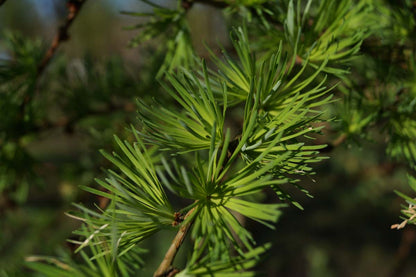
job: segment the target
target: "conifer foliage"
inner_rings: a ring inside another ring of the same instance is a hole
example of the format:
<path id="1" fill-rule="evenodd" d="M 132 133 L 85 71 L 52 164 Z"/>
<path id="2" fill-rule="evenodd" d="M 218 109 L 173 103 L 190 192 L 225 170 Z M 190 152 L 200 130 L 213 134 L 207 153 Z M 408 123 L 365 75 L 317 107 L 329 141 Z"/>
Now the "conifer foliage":
<path id="1" fill-rule="evenodd" d="M 139 33 L 130 44 L 135 45 L 164 34 L 160 51 L 165 51 L 164 62 L 155 75 L 164 91 L 174 104 L 168 105 L 158 99 L 137 98 L 138 123 L 129 128 L 133 142 L 114 136 L 117 147 L 112 153 L 100 152 L 112 165 L 105 179 L 96 179 L 97 187 L 83 186 L 82 189 L 109 200 L 107 207 L 89 207 L 76 203 L 77 211 L 69 214 L 83 222 L 82 227 L 74 233 L 78 239 L 72 240 L 81 259 L 32 257 L 27 266 L 47 276 L 139 276 L 144 266 L 143 257 L 149 254 L 142 247 L 142 241 L 152 240 L 157 232 L 168 229 L 175 236 L 158 268 L 154 268 L 154 276 L 252 276 L 256 274 L 255 267 L 271 244 L 259 245 L 245 223 L 247 219 L 274 229 L 285 206 L 303 207 L 285 188 L 292 185 L 308 195 L 308 191 L 299 185 L 300 178 L 314 174 L 314 164 L 325 160 L 327 152 L 345 139 L 360 140 L 376 125 L 387 138 L 387 154 L 408 164 L 409 174 L 414 174 L 416 155 L 416 105 L 415 42 L 405 38 L 400 44 L 406 49 L 408 74 L 389 75 L 394 84 L 376 92 L 366 85 L 370 78 L 361 73 L 374 62 L 371 44 L 393 47 L 397 44 L 397 28 L 409 38 L 416 32 L 411 0 L 402 7 L 390 8 L 386 1 L 378 0 L 353 1 L 299 0 L 271 1 L 263 0 L 219 1 L 178 0 L 175 7 L 165 7 L 153 1 L 142 1 L 153 7 L 153 13 L 124 12 L 130 16 L 150 17 L 148 23 L 130 27 Z M 211 49 L 209 58 L 202 59 L 194 52 L 187 12 L 200 2 L 222 9 L 230 25 L 230 40 L 233 46 L 217 56 Z M 188 257 L 185 265 L 175 264 L 175 257 L 185 242 L 189 244 L 188 253 L 179 253 Z M 403 212 L 410 222 L 416 222 L 413 199 L 401 194 L 411 206 Z M 323 133 L 324 126 L 331 126 L 340 136 L 340 140 L 332 143 Z M 391 70 L 403 68 L 401 64 L 389 64 Z M 401 12 L 408 16 L 400 22 L 396 20 Z M 410 186 L 416 187 L 414 178 L 409 176 Z M 268 195 L 267 203 L 262 201 L 264 193 Z M 12 88 L 1 85 L 0 90 Z"/>

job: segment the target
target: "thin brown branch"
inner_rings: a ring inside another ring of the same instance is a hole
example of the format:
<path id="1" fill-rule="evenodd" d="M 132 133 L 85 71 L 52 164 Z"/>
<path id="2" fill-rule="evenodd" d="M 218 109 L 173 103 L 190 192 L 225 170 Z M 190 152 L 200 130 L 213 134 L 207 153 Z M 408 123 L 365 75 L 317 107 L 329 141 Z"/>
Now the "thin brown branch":
<path id="1" fill-rule="evenodd" d="M 74 20 L 80 12 L 82 5 L 88 0 L 68 0 L 67 5 L 68 13 L 65 22 L 59 27 L 58 31 L 53 40 L 50 47 L 46 53 L 42 61 L 38 66 L 37 74 L 40 76 L 54 55 L 61 42 L 68 40 L 69 36 L 68 31 Z"/>
<path id="2" fill-rule="evenodd" d="M 348 138 L 347 134 L 343 133 L 340 136 L 333 141 L 329 143 L 328 144 L 326 147 L 321 150 L 321 152 L 330 152 L 332 151 L 339 146 Z"/>
<path id="3" fill-rule="evenodd" d="M 343 133 L 340 136 L 332 142 L 332 147 L 337 147 L 343 143 L 347 138 L 347 134 Z"/>
<path id="4" fill-rule="evenodd" d="M 52 42 L 50 47 L 46 53 L 42 60 L 37 67 L 36 78 L 33 84 L 32 89 L 29 89 L 22 102 L 20 106 L 20 116 L 22 120 L 25 116 L 27 108 L 31 101 L 34 95 L 38 89 L 40 77 L 54 55 L 61 42 L 65 41 L 69 39 L 68 30 L 71 25 L 78 14 L 82 6 L 87 0 L 68 0 L 67 2 L 68 14 L 65 21 L 62 26 L 59 27 L 58 32 L 55 36 Z M 5 2 L 5 0 L 0 0 L 1 4 Z"/>
<path id="5" fill-rule="evenodd" d="M 187 233 L 193 222 L 191 221 L 182 225 L 179 230 L 172 242 L 163 260 L 158 268 L 155 272 L 153 276 L 156 277 L 164 277 L 173 276 L 180 271 L 177 269 L 173 268 L 172 265 L 174 259 L 178 251 L 184 240 Z M 195 211 L 195 207 L 186 213 L 185 218 L 184 216 L 184 221 Z"/>
<path id="6" fill-rule="evenodd" d="M 399 246 L 395 255 L 395 259 L 394 264 L 392 271 L 389 276 L 402 276 L 405 265 L 409 260 L 412 248 L 413 248 L 416 241 L 416 231 L 414 227 L 413 226 L 409 228 L 408 228 L 403 231 L 401 241 Z"/>

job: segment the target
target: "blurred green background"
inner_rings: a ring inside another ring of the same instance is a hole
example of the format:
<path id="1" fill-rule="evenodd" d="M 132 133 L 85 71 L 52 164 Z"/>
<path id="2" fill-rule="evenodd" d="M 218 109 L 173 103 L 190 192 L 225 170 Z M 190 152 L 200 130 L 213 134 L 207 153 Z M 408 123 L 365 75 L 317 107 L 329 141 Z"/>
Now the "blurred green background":
<path id="1" fill-rule="evenodd" d="M 134 48 L 126 47 L 137 31 L 127 31 L 122 28 L 139 23 L 138 19 L 123 15 L 119 11 L 150 11 L 149 7 L 136 0 L 87 1 L 70 30 L 70 39 L 61 45 L 56 55 L 41 78 L 35 99 L 41 108 L 25 126 L 3 124 L 0 139 L 1 154 L 0 169 L 0 276 L 31 276 L 31 272 L 24 268 L 24 258 L 33 255 L 55 255 L 60 251 L 71 250 L 71 245 L 64 242 L 80 224 L 65 215 L 73 202 L 94 203 L 103 200 L 78 189 L 78 185 L 94 185 L 93 179 L 102 175 L 102 169 L 110 165 L 99 155 L 98 149 L 103 148 L 110 151 L 113 147 L 112 134 L 128 137 L 127 126 L 136 122 L 135 99 L 162 95 L 160 101 L 166 101 L 154 77 L 160 65 L 163 54 L 156 51 L 153 42 Z M 400 231 L 390 230 L 390 225 L 399 222 L 400 206 L 403 202 L 392 190 L 408 191 L 405 166 L 391 162 L 385 155 L 383 137 L 380 141 L 364 142 L 359 146 L 348 141 L 329 153 L 331 159 L 317 166 L 318 176 L 303 180 L 303 184 L 315 198 L 308 198 L 296 189 L 292 192 L 304 207 L 304 212 L 292 206 L 285 209 L 275 231 L 249 223 L 249 227 L 259 239 L 259 243 L 273 241 L 274 249 L 258 268 L 268 276 L 416 276 L 416 229 L 411 225 Z M 40 52 L 49 46 L 58 27 L 66 15 L 65 0 L 8 0 L 0 9 L 0 59 L 7 60 L 12 57 L 8 42 L 13 31 L 15 40 L 32 40 Z M 196 50 L 202 56 L 207 55 L 200 41 L 213 45 L 218 41 L 227 47 L 227 31 L 218 12 L 208 7 L 198 6 L 189 14 Z M 148 245 L 157 253 L 146 258 L 151 264 L 156 265 L 165 250 L 160 245 L 172 238 L 161 233 L 158 245 Z M 7 114 L 0 108 L 0 121 L 7 122 Z M 25 51 L 38 51 L 27 46 Z"/>

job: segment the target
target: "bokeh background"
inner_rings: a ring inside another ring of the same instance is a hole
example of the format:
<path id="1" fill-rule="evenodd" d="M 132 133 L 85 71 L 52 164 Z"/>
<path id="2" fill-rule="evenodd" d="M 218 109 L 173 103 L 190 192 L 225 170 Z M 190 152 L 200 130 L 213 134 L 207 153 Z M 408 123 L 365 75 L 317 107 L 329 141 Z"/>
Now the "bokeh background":
<path id="1" fill-rule="evenodd" d="M 122 11 L 151 11 L 150 7 L 136 0 L 103 0 L 87 2 L 70 30 L 70 39 L 61 46 L 39 82 L 39 89 L 35 97 L 42 109 L 29 124 L 30 128 L 13 123 L 0 125 L 9 140 L 0 137 L 1 156 L 0 166 L 0 276 L 30 276 L 34 274 L 24 267 L 24 257 L 35 255 L 55 256 L 61 251 L 71 250 L 71 245 L 65 241 L 80 224 L 64 214 L 72 208 L 71 203 L 100 203 L 101 199 L 79 189 L 80 185 L 94 185 L 94 177 L 103 176 L 102 169 L 110 166 L 97 151 L 103 148 L 111 151 L 113 145 L 112 134 L 128 137 L 127 126 L 136 123 L 136 98 L 146 99 L 163 94 L 154 78 L 160 65 L 163 54 L 156 51 L 157 39 L 135 48 L 128 47 L 129 40 L 138 33 L 124 28 L 140 23 L 140 19 L 123 14 Z M 397 190 L 408 192 L 405 167 L 386 158 L 382 136 L 378 141 L 355 143 L 347 141 L 327 154 L 332 158 L 317 166 L 317 175 L 312 179 L 303 179 L 303 184 L 315 198 L 309 198 L 295 190 L 291 193 L 303 204 L 303 211 L 291 206 L 286 209 L 274 232 L 257 225 L 249 226 L 261 242 L 273 241 L 273 250 L 259 268 L 268 276 L 416 276 L 416 229 L 411 225 L 400 231 L 390 229 L 390 225 L 399 222 L 400 206 L 404 202 L 392 191 Z M 0 7 L 0 60 L 12 59 L 9 43 L 11 34 L 23 41 L 30 41 L 29 52 L 32 48 L 47 49 L 67 12 L 64 0 L 9 0 Z M 227 29 L 219 11 L 205 6 L 196 5 L 189 15 L 195 48 L 200 55 L 206 55 L 202 40 L 213 47 L 219 41 L 225 48 L 229 47 Z M 152 265 L 158 264 L 164 250 L 163 245 L 172 238 L 161 233 L 157 244 L 148 244 L 151 254 L 144 258 Z M 0 108 L 0 121 L 8 122 L 8 114 Z"/>

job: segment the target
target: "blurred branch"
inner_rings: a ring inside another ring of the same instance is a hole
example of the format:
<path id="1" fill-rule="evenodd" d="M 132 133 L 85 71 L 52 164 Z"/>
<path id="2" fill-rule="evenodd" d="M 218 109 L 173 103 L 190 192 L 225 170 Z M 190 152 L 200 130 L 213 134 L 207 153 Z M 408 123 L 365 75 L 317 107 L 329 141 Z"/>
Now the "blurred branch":
<path id="1" fill-rule="evenodd" d="M 6 1 L 7 0 L 0 0 L 0 6 L 4 4 Z"/>
<path id="2" fill-rule="evenodd" d="M 20 115 L 22 119 L 25 117 L 26 109 L 38 87 L 38 84 L 40 77 L 54 55 L 61 42 L 65 41 L 69 39 L 68 30 L 71 25 L 78 14 L 82 6 L 87 0 L 68 0 L 67 3 L 68 14 L 65 21 L 63 25 L 59 27 L 58 32 L 55 36 L 50 47 L 40 63 L 37 67 L 36 77 L 33 86 L 33 90 L 28 92 L 24 98 L 20 106 Z M 6 0 L 0 0 L 4 2 Z"/>
<path id="3" fill-rule="evenodd" d="M 347 134 L 343 133 L 333 141 L 329 143 L 327 143 L 327 146 L 320 151 L 323 152 L 330 152 L 334 150 L 334 148 L 336 148 L 342 144 L 347 138 L 348 137 Z"/>
<path id="4" fill-rule="evenodd" d="M 67 5 L 68 10 L 68 14 L 65 21 L 63 25 L 59 27 L 58 32 L 55 36 L 49 49 L 41 62 L 38 67 L 38 71 L 37 72 L 38 76 L 41 75 L 44 70 L 54 55 L 61 42 L 68 40 L 69 38 L 68 30 L 79 13 L 82 6 L 87 0 L 68 0 Z"/>
<path id="5" fill-rule="evenodd" d="M 410 256 L 412 248 L 416 241 L 416 231 L 413 226 L 403 231 L 401 241 L 399 246 L 395 255 L 395 264 L 393 270 L 390 275 L 391 276 L 399 276 L 403 275 L 404 267 Z"/>

